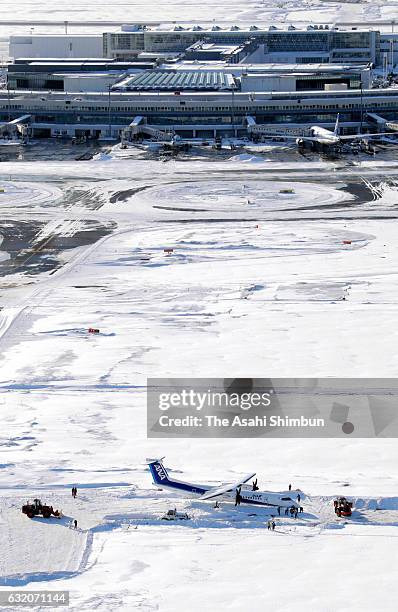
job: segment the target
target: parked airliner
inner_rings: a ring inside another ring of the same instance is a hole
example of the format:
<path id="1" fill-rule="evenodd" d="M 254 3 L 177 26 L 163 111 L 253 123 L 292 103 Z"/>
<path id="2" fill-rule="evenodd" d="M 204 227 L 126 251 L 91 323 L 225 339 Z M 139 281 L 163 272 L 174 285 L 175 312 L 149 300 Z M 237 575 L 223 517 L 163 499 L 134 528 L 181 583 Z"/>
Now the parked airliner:
<path id="1" fill-rule="evenodd" d="M 353 135 L 340 135 L 339 130 L 339 115 L 338 113 L 336 120 L 335 126 L 333 131 L 326 128 L 315 125 L 310 127 L 305 133 L 297 135 L 297 133 L 294 135 L 283 132 L 283 128 L 280 128 L 277 133 L 273 130 L 268 134 L 264 131 L 258 129 L 257 131 L 264 136 L 274 137 L 277 136 L 282 138 L 285 140 L 294 140 L 299 145 L 304 145 L 306 142 L 311 143 L 329 146 L 333 147 L 346 141 L 361 140 L 368 140 L 377 137 L 385 136 L 389 134 L 397 134 L 397 132 L 371 133 L 364 133 Z M 261 128 L 261 126 L 256 126 L 257 128 Z"/>
<path id="2" fill-rule="evenodd" d="M 295 139 L 298 145 L 302 144 L 306 141 L 328 146 L 335 146 L 344 143 L 344 141 L 363 140 L 368 140 L 374 138 L 388 135 L 390 133 L 364 133 L 353 135 L 340 135 L 339 130 L 339 114 L 338 114 L 333 132 L 329 129 L 318 126 L 312 126 L 309 131 L 311 135 L 307 136 L 301 136 Z"/>

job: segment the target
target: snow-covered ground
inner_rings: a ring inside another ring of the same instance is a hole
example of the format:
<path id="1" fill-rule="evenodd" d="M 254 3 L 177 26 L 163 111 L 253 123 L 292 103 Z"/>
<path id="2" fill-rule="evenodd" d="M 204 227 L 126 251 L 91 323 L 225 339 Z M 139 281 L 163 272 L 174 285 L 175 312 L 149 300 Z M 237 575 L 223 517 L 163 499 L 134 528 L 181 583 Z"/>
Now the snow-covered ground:
<path id="1" fill-rule="evenodd" d="M 385 2 L 369 0 L 358 2 L 311 0 L 280 0 L 276 3 L 269 0 L 230 0 L 203 0 L 200 4 L 194 0 L 156 0 L 114 0 L 106 2 L 102 0 L 71 0 L 67 3 L 49 2 L 45 0 L 2 0 L 0 4 L 0 22 L 12 21 L 18 23 L 13 25 L 0 25 L 0 62 L 8 59 L 8 46 L 7 41 L 10 34 L 43 33 L 62 33 L 66 30 L 63 21 L 77 22 L 81 25 L 68 25 L 69 33 L 95 32 L 102 33 L 105 26 L 97 25 L 90 25 L 90 21 L 108 21 L 124 23 L 165 22 L 213 22 L 235 24 L 241 23 L 262 25 L 279 24 L 286 27 L 293 23 L 298 26 L 305 26 L 309 23 L 330 24 L 337 22 L 390 20 L 398 18 L 398 4 L 396 0 Z M 32 21 L 57 22 L 61 25 L 32 25 Z M 390 32 L 391 26 L 386 25 L 382 28 Z M 116 26 L 106 26 L 106 30 L 113 30 Z"/>
<path id="2" fill-rule="evenodd" d="M 1 0 L 0 21 L 20 21 L 22 25 L 0 26 L 0 36 L 5 38 L 12 33 L 25 33 L 32 30 L 31 20 L 58 21 L 62 25 L 50 27 L 52 32 L 64 32 L 63 21 L 68 20 L 81 23 L 81 25 L 69 25 L 69 32 L 95 31 L 103 32 L 103 26 L 90 26 L 88 21 L 118 21 L 122 23 L 165 22 L 191 22 L 196 21 L 210 23 L 214 21 L 222 23 L 258 23 L 267 25 L 277 23 L 288 26 L 293 23 L 297 25 L 306 25 L 310 23 L 324 24 L 338 22 L 390 20 L 398 16 L 398 3 L 394 0 L 386 2 L 366 0 L 359 2 L 308 0 L 280 0 L 276 3 L 269 0 L 234 0 L 228 1 L 204 0 L 199 4 L 193 0 L 175 1 L 164 0 L 143 2 L 142 0 L 114 0 L 107 2 L 100 0 L 70 0 L 67 4 L 51 3 L 44 0 Z M 48 32 L 48 26 L 36 26 L 32 27 L 35 33 Z"/>
<path id="3" fill-rule="evenodd" d="M 19 269 L 1 278 L 0 447 L 0 588 L 12 587 L 71 590 L 71 610 L 139 610 L 146 611 L 219 610 L 332 611 L 395 610 L 398 591 L 393 576 L 397 561 L 398 492 L 397 447 L 395 439 L 146 439 L 146 382 L 148 376 L 274 377 L 323 376 L 392 377 L 398 374 L 397 334 L 398 280 L 396 228 L 398 213 L 397 163 L 379 161 L 274 161 L 272 150 L 265 157 L 253 152 L 218 161 L 185 158 L 165 163 L 118 150 L 91 162 L 2 163 L 0 169 L 0 206 L 3 217 L 39 219 L 37 242 L 78 231 L 91 218 L 114 229 L 101 239 L 63 254 L 64 265 L 36 276 Z M 186 499 L 152 487 L 145 458 L 166 454 L 166 464 L 177 478 L 212 483 L 237 479 L 242 473 L 257 471 L 260 488 L 283 490 L 290 481 L 306 493 L 304 512 L 296 520 L 281 516 L 274 534 L 264 528 L 271 511 L 222 502 L 219 510 L 210 502 Z M 19 512 L 22 503 L 37 496 L 64 512 L 64 520 L 30 520 Z M 335 519 L 332 502 L 335 495 L 346 495 L 356 502 L 352 520 Z M 183 524 L 165 523 L 160 516 L 172 506 L 189 513 L 191 520 Z M 80 198 L 63 199 L 72 186 Z M 70 487 L 78 486 L 78 499 L 71 499 Z M 99 335 L 87 334 L 88 327 L 99 327 Z M 78 530 L 69 529 L 70 520 L 77 518 Z"/>
<path id="4" fill-rule="evenodd" d="M 204 0 L 200 5 L 192 0 L 183 1 L 177 0 L 172 2 L 164 0 L 144 2 L 140 0 L 132 0 L 127 3 L 123 0 L 114 0 L 110 3 L 102 0 L 86 0 L 83 6 L 81 0 L 71 0 L 64 6 L 36 0 L 3 0 L 1 10 L 2 19 L 29 21 L 33 19 L 49 21 L 55 20 L 60 21 L 65 20 L 82 21 L 83 27 L 85 19 L 130 22 L 161 21 L 191 21 L 196 19 L 201 21 L 240 22 L 261 21 L 270 22 L 274 19 L 285 22 L 296 21 L 313 21 L 316 14 L 316 21 L 320 23 L 333 21 L 343 11 L 346 15 L 351 9 L 350 19 L 357 15 L 363 15 L 369 8 L 368 3 L 355 3 L 323 2 L 319 0 L 299 0 L 295 2 L 288 0 L 282 0 L 276 4 L 269 1 L 249 0 L 243 3 L 239 0 L 233 0 L 227 4 L 213 0 Z M 377 4 L 373 5 L 373 19 L 377 14 Z M 394 8 L 394 2 L 388 2 L 389 7 Z"/>

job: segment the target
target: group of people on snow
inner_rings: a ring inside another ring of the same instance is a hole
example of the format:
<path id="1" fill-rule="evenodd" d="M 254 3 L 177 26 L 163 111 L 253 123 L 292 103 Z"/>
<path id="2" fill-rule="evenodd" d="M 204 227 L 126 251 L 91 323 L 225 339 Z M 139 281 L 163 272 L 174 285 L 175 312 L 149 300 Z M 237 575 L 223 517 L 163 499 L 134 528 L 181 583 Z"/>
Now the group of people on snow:
<path id="1" fill-rule="evenodd" d="M 295 506 L 291 506 L 293 507 L 286 507 L 285 511 L 285 515 L 288 516 L 290 515 L 292 517 L 297 518 L 298 512 L 303 512 L 303 508 L 301 506 L 299 509 Z"/>

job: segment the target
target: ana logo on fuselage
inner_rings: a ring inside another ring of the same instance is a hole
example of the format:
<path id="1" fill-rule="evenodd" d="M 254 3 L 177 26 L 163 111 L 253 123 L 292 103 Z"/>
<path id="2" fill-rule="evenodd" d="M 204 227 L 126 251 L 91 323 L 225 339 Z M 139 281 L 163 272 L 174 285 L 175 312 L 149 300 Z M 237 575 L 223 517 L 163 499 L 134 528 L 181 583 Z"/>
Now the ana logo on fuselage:
<path id="1" fill-rule="evenodd" d="M 263 494 L 261 493 L 252 493 L 250 496 L 250 498 L 255 500 L 264 501 Z M 267 501 L 267 498 L 265 498 L 265 501 Z"/>

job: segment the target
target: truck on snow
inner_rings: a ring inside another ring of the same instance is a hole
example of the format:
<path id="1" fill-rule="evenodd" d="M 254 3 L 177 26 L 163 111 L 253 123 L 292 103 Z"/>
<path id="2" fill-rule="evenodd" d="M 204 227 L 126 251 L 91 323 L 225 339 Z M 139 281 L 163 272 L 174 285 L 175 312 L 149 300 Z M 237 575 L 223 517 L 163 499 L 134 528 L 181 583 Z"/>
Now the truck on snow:
<path id="1" fill-rule="evenodd" d="M 175 509 L 170 509 L 163 515 L 162 520 L 169 520 L 167 521 L 176 520 L 189 520 L 190 517 L 189 517 L 187 513 L 183 512 L 179 512 Z"/>

